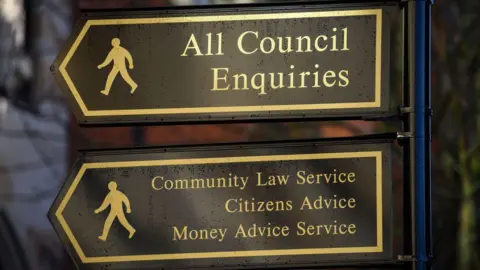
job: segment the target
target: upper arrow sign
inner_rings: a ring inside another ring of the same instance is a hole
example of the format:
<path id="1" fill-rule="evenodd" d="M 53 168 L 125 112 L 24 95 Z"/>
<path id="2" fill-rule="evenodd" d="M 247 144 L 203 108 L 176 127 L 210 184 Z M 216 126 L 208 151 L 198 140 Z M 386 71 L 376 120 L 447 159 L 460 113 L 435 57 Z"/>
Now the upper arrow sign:
<path id="1" fill-rule="evenodd" d="M 292 6 L 271 8 L 211 9 L 176 11 L 169 10 L 87 13 L 80 19 L 66 48 L 59 56 L 52 69 L 70 101 L 80 124 L 104 124 L 144 122 L 177 122 L 301 118 L 356 117 L 390 113 L 389 94 L 385 90 L 388 85 L 390 17 L 395 11 L 389 7 L 327 9 L 313 5 L 296 9 Z"/>

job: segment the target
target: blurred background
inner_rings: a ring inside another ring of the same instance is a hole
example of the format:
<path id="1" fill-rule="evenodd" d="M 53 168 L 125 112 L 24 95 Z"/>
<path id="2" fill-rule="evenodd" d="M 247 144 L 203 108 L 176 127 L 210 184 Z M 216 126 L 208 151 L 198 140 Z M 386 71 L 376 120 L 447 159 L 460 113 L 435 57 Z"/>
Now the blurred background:
<path id="1" fill-rule="evenodd" d="M 89 148 L 146 145 L 183 144 L 333 137 L 339 137 L 400 130 L 398 123 L 348 121 L 338 122 L 252 124 L 119 128 L 78 128 L 50 72 L 49 68 L 63 44 L 80 9 L 144 7 L 155 7 L 177 5 L 210 5 L 214 4 L 276 2 L 280 1 L 138 0 L 0 0 L 0 270 L 69 270 L 74 268 L 64 251 L 46 215 L 76 156 L 76 148 Z M 479 239 L 480 203 L 480 126 L 480 0 L 438 0 L 433 7 L 432 30 L 432 99 L 434 114 L 432 126 L 433 136 L 432 146 L 433 218 L 435 269 L 462 270 L 480 269 L 480 243 Z M 393 161 L 396 220 L 401 222 L 402 190 L 402 158 L 399 151 Z M 399 103 L 402 91 L 401 64 L 392 66 L 391 90 Z M 393 37 L 392 51 L 398 50 L 401 39 Z M 396 235 L 401 239 L 402 229 L 397 227 Z"/>

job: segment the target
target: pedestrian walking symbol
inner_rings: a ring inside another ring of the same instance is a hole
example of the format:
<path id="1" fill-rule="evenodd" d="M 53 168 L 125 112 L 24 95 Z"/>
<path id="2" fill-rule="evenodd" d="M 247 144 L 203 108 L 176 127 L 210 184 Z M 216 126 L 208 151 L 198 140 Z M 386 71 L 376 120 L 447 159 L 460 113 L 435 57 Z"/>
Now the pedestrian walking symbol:
<path id="1" fill-rule="evenodd" d="M 103 241 L 106 241 L 108 235 L 111 227 L 116 217 L 122 226 L 129 231 L 129 238 L 132 238 L 136 230 L 133 228 L 127 220 L 124 213 L 123 204 L 125 204 L 127 213 L 131 213 L 131 208 L 129 200 L 127 196 L 123 193 L 117 189 L 117 182 L 112 181 L 107 185 L 110 191 L 105 198 L 102 204 L 99 208 L 94 211 L 95 215 L 105 210 L 110 205 L 110 212 L 104 224 L 102 235 L 97 238 Z"/>
<path id="2" fill-rule="evenodd" d="M 127 60 L 129 64 L 129 68 L 132 69 L 134 68 L 133 62 L 133 58 L 128 50 L 120 46 L 120 38 L 114 38 L 111 42 L 113 48 L 111 50 L 102 64 L 98 65 L 97 69 L 101 69 L 108 65 L 113 61 L 113 67 L 107 78 L 105 89 L 99 92 L 107 96 L 108 96 L 110 92 L 113 82 L 120 71 L 121 76 L 124 80 L 131 88 L 130 94 L 133 94 L 138 86 L 133 80 L 128 72 L 125 61 Z"/>

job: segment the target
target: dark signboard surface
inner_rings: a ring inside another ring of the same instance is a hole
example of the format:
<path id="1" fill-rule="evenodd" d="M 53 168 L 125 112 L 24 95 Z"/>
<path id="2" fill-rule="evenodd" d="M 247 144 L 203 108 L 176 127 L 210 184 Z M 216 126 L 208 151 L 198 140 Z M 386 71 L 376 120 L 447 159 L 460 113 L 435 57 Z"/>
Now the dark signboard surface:
<path id="1" fill-rule="evenodd" d="M 315 145 L 309 144 L 257 145 L 253 147 L 218 147 L 118 152 L 88 154 L 80 159 L 50 211 L 50 218 L 65 245 L 81 269 L 146 269 L 150 267 L 174 268 L 179 267 L 237 267 L 322 265 L 328 262 L 367 262 L 392 260 L 391 160 L 390 143 L 375 143 Z"/>
<path id="2" fill-rule="evenodd" d="M 146 122 L 170 122 L 286 118 L 356 116 L 386 113 L 390 110 L 388 88 L 390 17 L 394 7 L 330 8 L 308 5 L 300 7 L 278 7 L 266 9 L 254 8 L 176 11 L 88 13 L 80 19 L 72 37 L 54 65 L 54 73 L 70 100 L 80 124 L 96 124 Z"/>

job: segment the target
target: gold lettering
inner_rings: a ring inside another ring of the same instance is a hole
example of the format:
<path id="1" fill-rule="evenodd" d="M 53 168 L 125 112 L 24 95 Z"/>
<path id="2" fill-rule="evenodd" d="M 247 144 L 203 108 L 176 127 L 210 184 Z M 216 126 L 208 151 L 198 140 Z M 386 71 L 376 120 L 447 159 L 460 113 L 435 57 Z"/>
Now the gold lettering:
<path id="1" fill-rule="evenodd" d="M 302 72 L 301 74 L 300 72 L 301 80 L 301 86 L 298 88 L 306 88 L 305 83 L 305 75 L 310 75 L 310 72 Z"/>
<path id="2" fill-rule="evenodd" d="M 346 200 L 347 199 L 343 198 L 338 200 L 338 204 L 339 208 L 343 209 L 346 208 L 347 204 L 346 206 Z M 343 205 L 342 203 L 343 201 Z"/>
<path id="3" fill-rule="evenodd" d="M 264 54 L 270 54 L 275 51 L 284 54 L 295 52 L 299 53 L 310 52 L 314 50 L 318 52 L 324 52 L 328 50 L 333 51 L 339 51 L 338 46 L 342 46 L 342 51 L 349 51 L 348 44 L 348 28 L 341 29 L 342 33 L 341 35 L 336 26 L 328 36 L 323 34 L 312 37 L 308 36 L 303 36 L 293 37 L 289 36 L 283 37 L 260 37 L 258 31 L 246 31 L 241 34 L 238 39 L 237 42 L 238 49 L 244 54 L 253 54 L 259 50 Z M 254 48 L 246 49 L 244 41 L 247 35 L 254 35 L 256 44 L 255 44 Z M 342 39 L 343 44 L 339 44 Z"/>
<path id="4" fill-rule="evenodd" d="M 290 88 L 295 88 L 294 79 L 294 72 L 290 72 L 292 73 L 289 73 L 290 84 L 289 87 L 286 88 L 292 89 Z M 294 65 L 292 65 L 291 64 L 290 69 L 294 69 Z"/>
<path id="5" fill-rule="evenodd" d="M 305 227 L 305 222 L 301 221 L 302 222 L 298 222 L 297 225 L 297 235 L 301 236 L 305 235 L 306 231 L 304 225 Z M 301 231 L 298 231 L 299 230 Z"/>
<path id="6" fill-rule="evenodd" d="M 287 206 L 286 209 L 287 210 L 289 211 L 293 209 L 293 202 L 290 200 L 289 199 L 286 203 Z"/>
<path id="7" fill-rule="evenodd" d="M 356 202 L 355 198 L 350 198 L 348 201 L 348 207 L 351 208 L 355 208 L 356 206 Z"/>
<path id="8" fill-rule="evenodd" d="M 266 210 L 269 211 L 273 211 L 275 209 L 274 204 L 274 202 L 272 201 L 268 201 L 266 204 Z"/>
<path id="9" fill-rule="evenodd" d="M 325 196 L 321 195 L 316 199 L 311 201 L 308 196 L 305 197 L 300 208 L 303 212 L 304 208 L 307 210 L 336 209 L 354 208 L 356 207 L 356 203 L 355 198 L 349 198 L 347 201 L 347 198 L 337 198 L 337 195 L 333 195 L 333 198 L 323 197 Z"/>
<path id="10" fill-rule="evenodd" d="M 309 211 L 310 210 L 313 208 L 310 202 L 308 197 L 306 196 L 304 199 L 301 207 L 300 210 L 305 210 L 303 209 L 306 205 L 307 206 Z"/>
<path id="11" fill-rule="evenodd" d="M 343 51 L 349 51 L 348 44 L 348 28 L 345 28 L 341 30 L 344 32 L 344 39 L 343 37 L 344 46 L 342 50 Z"/>
<path id="12" fill-rule="evenodd" d="M 348 182 L 352 183 L 355 182 L 356 178 L 355 174 L 356 173 L 352 172 L 348 174 Z"/>
<path id="13" fill-rule="evenodd" d="M 307 173 L 304 171 L 298 171 L 297 174 L 298 179 L 297 180 L 297 184 L 301 185 L 305 184 L 306 180 L 304 177 L 304 175 Z"/>
<path id="14" fill-rule="evenodd" d="M 297 223 L 297 232 L 296 232 L 298 236 L 312 236 L 317 235 L 315 236 L 330 235 L 335 235 L 342 234 L 340 235 L 349 234 L 355 234 L 356 230 L 356 224 L 339 224 L 336 220 L 331 224 L 324 224 L 308 225 L 305 221 L 301 221 Z"/>
<path id="15" fill-rule="evenodd" d="M 157 176 L 153 178 L 151 184 L 153 189 L 156 190 L 161 190 L 164 188 L 162 187 L 157 188 L 155 184 L 155 182 L 157 179 L 161 179 L 163 182 L 163 176 Z"/>
<path id="16" fill-rule="evenodd" d="M 273 38 L 269 37 L 266 37 L 261 40 L 260 45 L 261 50 L 264 54 L 268 54 L 272 53 L 275 49 L 275 42 Z M 268 51 L 266 50 L 264 44 L 265 46 L 265 41 L 269 41 L 270 43 L 270 50 Z"/>
<path id="17" fill-rule="evenodd" d="M 291 37 L 285 37 L 286 41 L 287 39 L 287 47 L 285 50 L 282 45 L 284 44 L 283 39 L 285 38 L 280 37 L 278 37 L 279 45 L 279 52 L 282 53 L 289 53 L 293 51 L 292 46 L 292 42 Z"/>
<path id="18" fill-rule="evenodd" d="M 356 226 L 355 224 L 351 224 L 348 226 L 348 230 L 349 234 L 355 234 L 356 232 Z"/>
<path id="19" fill-rule="evenodd" d="M 330 51 L 338 51 L 337 44 L 337 37 L 336 35 L 332 35 L 331 37 L 332 41 L 332 45 L 333 49 Z M 333 32 L 336 32 L 337 30 L 336 26 L 334 29 L 333 27 Z"/>
<path id="20" fill-rule="evenodd" d="M 238 49 L 244 54 L 251 54 L 255 53 L 258 49 L 257 47 L 254 51 L 250 52 L 245 51 L 242 44 L 243 44 L 243 38 L 248 34 L 254 34 L 257 39 L 258 39 L 258 32 L 248 31 L 247 31 L 243 33 L 239 36 L 239 38 L 237 42 Z"/>
<path id="21" fill-rule="evenodd" d="M 248 90 L 249 88 L 247 86 L 247 75 L 245 74 L 236 74 L 232 76 L 235 78 L 235 88 L 234 86 L 233 90 Z M 243 78 L 243 88 L 240 89 L 239 86 L 239 79 L 240 77 Z"/>
<path id="22" fill-rule="evenodd" d="M 311 47 L 311 40 L 309 36 L 304 36 L 300 37 L 297 37 L 298 46 L 297 51 L 298 52 L 308 52 L 312 52 Z M 303 48 L 303 40 L 307 40 L 307 49 L 304 51 Z"/>
<path id="23" fill-rule="evenodd" d="M 319 81 L 319 75 L 318 77 L 319 73 L 318 70 L 316 70 L 314 73 L 314 86 L 312 87 L 316 88 L 320 88 Z M 320 65 L 316 64 L 313 66 L 317 69 L 319 68 L 319 66 Z"/>
<path id="24" fill-rule="evenodd" d="M 220 33 L 217 33 L 218 41 L 218 51 L 216 55 L 224 55 L 222 51 L 222 47 L 223 39 L 221 31 Z"/>
<path id="25" fill-rule="evenodd" d="M 211 91 L 220 91 L 227 90 L 231 87 L 230 86 L 228 83 L 226 87 L 222 88 L 218 88 L 218 80 L 222 80 L 225 82 L 227 82 L 227 77 L 226 73 L 225 76 L 220 78 L 218 76 L 218 71 L 221 70 L 226 71 L 227 75 L 229 70 L 228 68 L 212 68 L 214 76 L 213 74 L 213 89 L 212 87 Z"/>
<path id="26" fill-rule="evenodd" d="M 322 52 L 326 50 L 327 50 L 328 46 L 328 44 L 323 47 L 324 48 L 320 47 L 319 46 L 319 40 L 320 38 L 324 40 L 325 41 L 329 40 L 328 39 L 327 36 L 323 35 L 318 36 L 315 40 L 315 49 L 320 52 Z"/>
<path id="27" fill-rule="evenodd" d="M 254 197 L 250 200 L 239 198 L 237 199 L 230 199 L 225 202 L 225 210 L 230 213 L 235 213 L 264 212 L 270 212 L 291 211 L 293 208 L 293 202 L 290 200 L 284 201 L 278 200 L 280 201 L 256 201 Z"/>
<path id="28" fill-rule="evenodd" d="M 332 87 L 336 84 L 336 80 L 333 81 L 333 83 L 329 83 L 328 80 L 328 79 L 333 78 L 337 77 L 336 76 L 335 72 L 331 71 L 327 71 L 324 75 L 323 81 L 324 85 L 328 87 Z"/>
<path id="29" fill-rule="evenodd" d="M 173 182 L 171 180 L 167 180 L 164 185 L 165 189 L 170 190 L 173 188 Z"/>
<path id="30" fill-rule="evenodd" d="M 238 235 L 241 234 L 241 237 L 246 238 L 247 236 L 244 229 L 242 224 L 240 224 L 234 237 L 237 238 L 239 238 Z"/>
<path id="31" fill-rule="evenodd" d="M 345 87 L 349 85 L 349 81 L 348 76 L 347 78 L 349 72 L 346 70 L 341 70 L 339 73 L 340 83 L 339 81 L 339 86 L 341 87 Z"/>
<path id="32" fill-rule="evenodd" d="M 247 230 L 240 224 L 235 235 L 235 239 L 240 237 L 245 238 L 268 237 L 273 237 L 288 236 L 289 234 L 289 227 L 285 225 L 284 226 L 280 226 L 272 225 L 269 221 L 266 226 L 259 226 L 255 223 L 250 226 Z"/>
<path id="33" fill-rule="evenodd" d="M 200 178 L 201 179 L 191 179 L 191 187 L 194 188 L 204 188 L 205 186 L 204 179 Z"/>
<path id="34" fill-rule="evenodd" d="M 182 55 L 180 56 L 187 56 L 187 50 L 192 49 L 196 50 L 195 51 L 195 55 L 193 56 L 203 56 L 203 54 L 201 52 L 198 44 L 194 34 L 191 34 L 190 38 L 184 51 Z M 193 45 L 190 45 L 191 44 Z"/>
<path id="35" fill-rule="evenodd" d="M 238 211 L 238 209 L 232 210 L 230 210 L 229 205 L 231 201 L 235 201 L 233 202 L 237 203 L 237 199 L 231 199 L 227 200 L 225 204 L 225 210 L 226 208 L 227 212 L 232 213 L 234 213 Z"/>
<path id="36" fill-rule="evenodd" d="M 263 183 L 262 180 L 262 172 L 257 172 L 257 186 L 267 186 L 267 182 Z"/>
<path id="37" fill-rule="evenodd" d="M 207 43 L 208 53 L 204 55 L 208 56 L 213 55 L 212 52 L 212 33 L 207 33 Z"/>
<path id="38" fill-rule="evenodd" d="M 265 74 L 263 73 L 257 73 L 253 75 L 251 79 L 251 84 L 253 89 L 260 90 L 259 96 L 260 95 L 264 95 L 266 94 L 265 89 Z M 259 77 L 260 81 L 258 85 L 257 83 L 257 77 Z"/>
<path id="39" fill-rule="evenodd" d="M 180 232 L 176 226 L 172 226 L 173 230 L 173 241 L 186 240 L 204 240 L 217 239 L 217 241 L 222 242 L 226 234 L 227 228 L 221 228 L 199 229 L 188 229 L 188 226 L 184 226 Z"/>
<path id="40" fill-rule="evenodd" d="M 277 85 L 275 85 L 275 73 L 270 73 L 271 87 L 273 89 L 283 88 L 284 87 L 283 80 L 283 73 L 277 73 L 279 78 L 279 84 Z"/>
<path id="41" fill-rule="evenodd" d="M 200 231 L 199 229 L 200 238 L 201 240 L 206 239 L 208 239 L 209 231 L 205 229 L 201 229 Z"/>
<path id="42" fill-rule="evenodd" d="M 173 239 L 174 241 L 181 240 L 187 240 L 187 226 L 184 226 L 182 231 L 180 234 L 176 226 L 171 226 L 173 227 L 174 235 Z"/>
<path id="43" fill-rule="evenodd" d="M 184 179 L 179 179 L 175 180 L 175 189 L 188 189 L 188 180 Z"/>

